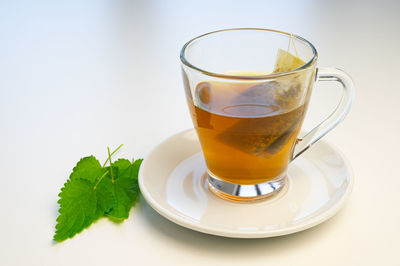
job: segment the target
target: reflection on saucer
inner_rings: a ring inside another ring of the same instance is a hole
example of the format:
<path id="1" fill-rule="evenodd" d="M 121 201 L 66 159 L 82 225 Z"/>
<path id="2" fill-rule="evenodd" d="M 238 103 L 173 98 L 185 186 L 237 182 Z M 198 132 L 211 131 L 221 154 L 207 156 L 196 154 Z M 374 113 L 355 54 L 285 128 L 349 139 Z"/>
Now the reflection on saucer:
<path id="1" fill-rule="evenodd" d="M 202 182 L 206 166 L 203 157 L 201 153 L 194 154 L 196 155 L 191 156 L 183 161 L 170 173 L 166 187 L 166 196 L 168 204 L 183 215 L 187 215 L 197 220 L 200 220 L 207 208 L 208 198 L 206 194 L 208 192 L 204 190 Z"/>

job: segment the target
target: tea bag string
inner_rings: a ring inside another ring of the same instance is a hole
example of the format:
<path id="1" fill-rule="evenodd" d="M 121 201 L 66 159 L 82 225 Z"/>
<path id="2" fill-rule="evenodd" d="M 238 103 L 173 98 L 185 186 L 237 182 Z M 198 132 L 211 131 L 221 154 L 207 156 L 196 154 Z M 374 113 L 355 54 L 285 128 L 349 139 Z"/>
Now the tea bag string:
<path id="1" fill-rule="evenodd" d="M 298 52 L 296 48 L 293 36 L 292 32 L 290 35 L 290 39 L 288 48 L 288 52 L 290 47 L 290 42 L 294 43 L 293 44 L 294 49 L 295 51 L 296 57 L 300 57 L 298 56 Z"/>
<path id="2" fill-rule="evenodd" d="M 300 57 L 298 56 L 298 52 L 296 48 L 294 40 L 293 35 L 294 34 L 290 33 L 290 39 L 288 45 L 287 52 L 289 53 L 290 48 L 290 44 L 293 43 L 293 46 L 295 51 L 296 57 Z"/>

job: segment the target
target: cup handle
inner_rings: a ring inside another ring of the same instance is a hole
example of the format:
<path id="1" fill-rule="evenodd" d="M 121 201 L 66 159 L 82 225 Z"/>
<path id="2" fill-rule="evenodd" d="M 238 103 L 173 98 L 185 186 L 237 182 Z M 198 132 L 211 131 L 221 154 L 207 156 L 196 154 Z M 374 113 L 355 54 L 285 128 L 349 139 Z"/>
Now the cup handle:
<path id="1" fill-rule="evenodd" d="M 335 68 L 322 67 L 317 69 L 317 81 L 334 81 L 338 82 L 342 85 L 343 91 L 341 99 L 339 103 L 335 109 L 327 118 L 305 135 L 302 138 L 298 139 L 292 153 L 292 160 L 296 159 L 299 156 L 325 135 L 343 120 L 349 111 L 354 97 L 354 86 L 351 77 L 343 71 L 339 69 Z"/>

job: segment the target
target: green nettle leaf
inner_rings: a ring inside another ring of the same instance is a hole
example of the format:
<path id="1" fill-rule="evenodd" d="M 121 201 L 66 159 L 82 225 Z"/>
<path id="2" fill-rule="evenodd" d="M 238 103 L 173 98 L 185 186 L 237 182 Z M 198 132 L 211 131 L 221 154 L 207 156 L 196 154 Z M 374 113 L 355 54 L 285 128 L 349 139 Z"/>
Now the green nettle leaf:
<path id="1" fill-rule="evenodd" d="M 89 156 L 81 159 L 73 169 L 73 171 L 59 194 L 60 198 L 58 202 L 60 206 L 54 238 L 55 241 L 60 242 L 72 237 L 91 225 L 94 221 L 105 215 L 111 218 L 119 221 L 128 218 L 130 209 L 135 202 L 139 194 L 138 177 L 138 173 L 142 159 L 137 160 L 132 163 L 128 160 L 124 159 L 120 159 L 112 164 L 111 157 L 122 145 L 120 145 L 112 154 L 108 148 L 108 158 L 102 167 L 98 160 L 93 156 Z M 111 163 L 109 167 L 105 167 L 107 162 Z"/>
<path id="2" fill-rule="evenodd" d="M 129 160 L 120 158 L 116 161 L 112 163 L 113 167 L 114 167 L 118 168 L 120 172 L 124 172 L 125 170 L 131 166 L 131 162 Z"/>
<path id="3" fill-rule="evenodd" d="M 77 178 L 87 179 L 88 180 L 93 182 L 101 176 L 104 172 L 104 170 L 97 159 L 93 156 L 89 156 L 81 159 L 74 168 L 72 174 L 71 172 L 70 178 L 71 180 Z"/>
<path id="4" fill-rule="evenodd" d="M 111 187 L 111 180 L 107 178 L 104 178 L 98 185 L 96 189 L 97 193 L 97 202 L 96 217 L 98 217 L 102 216 L 107 212 L 111 210 L 116 204 L 116 200 L 112 192 Z"/>
<path id="5" fill-rule="evenodd" d="M 141 164 L 143 160 L 144 159 L 138 159 L 134 161 L 130 169 L 130 173 L 128 174 L 130 174 L 132 178 L 138 179 L 138 175 Z"/>
<path id="6" fill-rule="evenodd" d="M 58 202 L 60 204 L 59 215 L 57 219 L 56 232 L 54 236 L 54 240 L 59 242 L 71 237 L 80 232 L 87 227 L 115 205 L 115 199 L 107 187 L 107 179 L 100 180 L 97 184 L 81 178 L 75 178 L 66 182 L 59 195 L 60 199 Z"/>
<path id="7" fill-rule="evenodd" d="M 109 216 L 116 219 L 125 219 L 129 217 L 129 212 L 131 207 L 136 200 L 139 193 L 138 178 L 138 171 L 142 160 L 137 160 L 132 163 L 125 159 L 120 159 L 113 164 L 113 170 L 114 172 L 116 167 L 118 170 L 118 176 L 114 178 L 114 182 L 112 184 L 112 191 L 114 196 L 116 200 L 116 205 L 106 214 Z"/>

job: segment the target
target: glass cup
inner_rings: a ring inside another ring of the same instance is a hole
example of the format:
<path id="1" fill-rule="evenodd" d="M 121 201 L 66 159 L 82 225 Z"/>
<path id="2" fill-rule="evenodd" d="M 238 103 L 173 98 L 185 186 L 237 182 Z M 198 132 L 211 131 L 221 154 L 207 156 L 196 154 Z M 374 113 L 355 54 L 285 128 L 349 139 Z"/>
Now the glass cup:
<path id="1" fill-rule="evenodd" d="M 186 97 L 194 125 L 200 142 L 207 167 L 208 183 L 209 189 L 216 195 L 226 199 L 237 201 L 252 201 L 269 197 L 280 191 L 286 185 L 288 164 L 304 152 L 340 122 L 349 111 L 353 97 L 353 85 L 350 77 L 341 70 L 333 68 L 317 68 L 317 51 L 310 42 L 299 36 L 275 30 L 248 28 L 239 28 L 211 32 L 192 39 L 183 46 L 180 56 Z M 325 120 L 301 138 L 298 137 L 307 109 L 313 86 L 315 80 L 320 81 L 336 81 L 343 85 L 343 95 L 335 111 Z"/>

